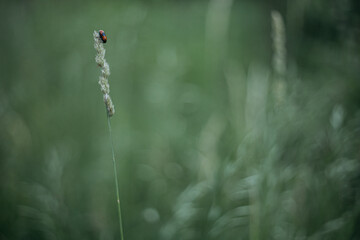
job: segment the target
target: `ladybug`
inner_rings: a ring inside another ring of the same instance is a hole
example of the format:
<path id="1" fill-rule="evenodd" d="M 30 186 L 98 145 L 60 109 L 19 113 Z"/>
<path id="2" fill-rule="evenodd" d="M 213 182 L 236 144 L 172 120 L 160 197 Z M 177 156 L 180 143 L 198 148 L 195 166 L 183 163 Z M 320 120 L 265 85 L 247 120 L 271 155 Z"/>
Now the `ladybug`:
<path id="1" fill-rule="evenodd" d="M 107 38 L 104 31 L 103 30 L 99 30 L 99 36 L 103 43 L 106 43 L 107 42 Z"/>

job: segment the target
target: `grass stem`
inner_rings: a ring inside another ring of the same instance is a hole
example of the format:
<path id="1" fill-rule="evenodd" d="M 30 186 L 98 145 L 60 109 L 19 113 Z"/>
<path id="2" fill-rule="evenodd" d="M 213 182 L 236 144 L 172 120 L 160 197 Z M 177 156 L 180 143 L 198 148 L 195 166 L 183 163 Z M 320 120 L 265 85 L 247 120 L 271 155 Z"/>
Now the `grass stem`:
<path id="1" fill-rule="evenodd" d="M 114 150 L 113 140 L 112 135 L 112 131 L 111 127 L 110 118 L 109 114 L 107 114 L 108 125 L 109 131 L 109 135 L 111 144 L 112 154 L 113 165 L 115 182 L 116 190 L 117 204 L 118 210 L 119 224 L 120 228 L 121 240 L 124 240 L 123 231 L 122 220 L 121 211 L 121 207 L 119 193 L 119 188 L 117 172 L 116 162 Z"/>

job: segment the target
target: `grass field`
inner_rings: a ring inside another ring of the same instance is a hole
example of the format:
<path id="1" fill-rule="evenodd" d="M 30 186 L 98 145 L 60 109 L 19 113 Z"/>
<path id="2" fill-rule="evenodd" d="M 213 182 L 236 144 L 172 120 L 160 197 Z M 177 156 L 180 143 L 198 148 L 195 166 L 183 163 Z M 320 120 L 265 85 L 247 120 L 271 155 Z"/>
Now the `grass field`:
<path id="1" fill-rule="evenodd" d="M 359 5 L 356 1 L 312 2 L 299 0 L 286 2 L 274 1 L 158 1 L 62 1 L 4 1 L 0 3 L 1 26 L 3 34 L 0 44 L 0 207 L 0 239 L 120 239 L 118 223 L 111 151 L 105 110 L 97 81 L 100 71 L 95 62 L 92 33 L 102 28 L 107 33 L 106 56 L 111 72 L 109 80 L 116 112 L 111 121 L 118 169 L 125 239 L 203 240 L 208 239 L 360 239 L 360 96 L 359 44 L 360 40 Z"/>

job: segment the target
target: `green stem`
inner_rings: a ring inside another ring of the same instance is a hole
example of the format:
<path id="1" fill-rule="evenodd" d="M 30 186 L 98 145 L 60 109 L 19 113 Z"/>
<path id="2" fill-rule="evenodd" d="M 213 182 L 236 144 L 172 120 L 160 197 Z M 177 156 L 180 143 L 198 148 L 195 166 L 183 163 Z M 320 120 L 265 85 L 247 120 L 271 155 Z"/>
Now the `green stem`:
<path id="1" fill-rule="evenodd" d="M 111 145 L 112 151 L 112 155 L 114 172 L 116 191 L 117 200 L 118 212 L 119 222 L 120 228 L 121 240 L 124 240 L 123 234 L 123 230 L 121 212 L 121 207 L 120 202 L 118 180 L 116 164 L 114 149 L 113 142 L 111 126 L 110 122 L 110 118 L 109 114 L 107 114 L 108 122 L 109 133 Z"/>

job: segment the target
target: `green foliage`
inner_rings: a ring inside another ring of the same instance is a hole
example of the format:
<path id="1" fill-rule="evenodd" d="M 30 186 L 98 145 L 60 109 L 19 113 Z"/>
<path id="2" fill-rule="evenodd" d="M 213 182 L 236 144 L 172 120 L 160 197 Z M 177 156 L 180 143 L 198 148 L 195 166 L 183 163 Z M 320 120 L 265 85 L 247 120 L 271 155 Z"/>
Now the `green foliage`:
<path id="1" fill-rule="evenodd" d="M 125 239 L 359 239 L 360 199 L 359 149 L 360 143 L 359 53 L 356 2 L 343 1 L 347 7 L 326 10 L 327 2 L 294 1 L 278 8 L 285 19 L 287 60 L 286 76 L 278 76 L 272 69 L 271 7 L 266 1 L 240 2 L 227 0 L 224 5 L 203 1 L 184 1 L 66 2 L 57 3 L 41 1 L 1 3 L 0 12 L 5 21 L 0 23 L 4 35 L 1 40 L 0 133 L 0 239 L 120 239 L 110 146 L 102 97 L 98 89 L 98 68 L 94 62 L 92 31 L 102 28 L 107 33 L 106 54 L 111 70 L 109 79 L 116 112 L 112 119 L 112 132 L 117 160 Z"/>

